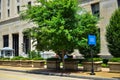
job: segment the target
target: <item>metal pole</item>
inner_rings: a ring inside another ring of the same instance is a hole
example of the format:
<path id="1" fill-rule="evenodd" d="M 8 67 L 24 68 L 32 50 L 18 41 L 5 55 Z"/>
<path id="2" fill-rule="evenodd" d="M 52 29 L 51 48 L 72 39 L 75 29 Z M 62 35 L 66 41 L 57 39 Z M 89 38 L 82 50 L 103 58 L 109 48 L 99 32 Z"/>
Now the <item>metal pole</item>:
<path id="1" fill-rule="evenodd" d="M 92 58 L 91 67 L 91 71 L 90 75 L 95 75 L 94 70 L 94 63 L 93 56 L 92 45 L 91 48 L 91 60 Z"/>

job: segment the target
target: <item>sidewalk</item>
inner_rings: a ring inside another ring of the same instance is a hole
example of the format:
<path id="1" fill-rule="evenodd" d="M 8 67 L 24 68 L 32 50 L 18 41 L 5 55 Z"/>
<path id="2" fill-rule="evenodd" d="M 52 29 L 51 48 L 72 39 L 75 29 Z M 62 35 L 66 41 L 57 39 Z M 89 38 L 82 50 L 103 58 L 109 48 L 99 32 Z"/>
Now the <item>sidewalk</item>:
<path id="1" fill-rule="evenodd" d="M 84 72 L 80 70 L 78 71 L 70 71 L 56 70 L 52 70 L 44 68 L 45 69 L 41 68 L 32 68 L 22 67 L 18 67 L 4 66 L 0 66 L 0 70 L 13 71 L 20 72 L 24 72 L 36 74 L 52 75 L 59 76 L 73 77 L 78 78 L 90 79 L 95 80 L 120 80 L 120 73 L 110 73 L 108 68 L 102 68 L 102 72 L 95 72 L 96 75 L 90 75 L 90 72 Z"/>

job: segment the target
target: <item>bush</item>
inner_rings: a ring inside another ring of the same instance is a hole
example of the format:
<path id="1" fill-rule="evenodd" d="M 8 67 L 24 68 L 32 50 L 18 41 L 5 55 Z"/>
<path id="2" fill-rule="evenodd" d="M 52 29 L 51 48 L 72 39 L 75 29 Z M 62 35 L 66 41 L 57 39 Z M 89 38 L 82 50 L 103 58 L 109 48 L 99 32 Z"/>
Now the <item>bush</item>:
<path id="1" fill-rule="evenodd" d="M 108 59 L 103 59 L 103 64 L 108 64 L 109 59 L 108 61 Z"/>
<path id="2" fill-rule="evenodd" d="M 0 60 L 10 60 L 10 58 L 0 58 Z"/>
<path id="3" fill-rule="evenodd" d="M 60 60 L 59 58 L 54 57 L 46 59 L 49 61 L 53 61 Z"/>
<path id="4" fill-rule="evenodd" d="M 34 50 L 33 51 L 29 51 L 28 56 L 30 59 L 37 58 L 41 57 L 40 53 Z"/>
<path id="5" fill-rule="evenodd" d="M 110 53 L 115 57 L 120 57 L 120 7 L 119 9 L 115 11 L 113 15 L 111 17 L 109 24 L 106 29 L 106 37 L 108 44 L 107 45 Z"/>
<path id="6" fill-rule="evenodd" d="M 78 59 L 68 58 L 66 58 L 65 61 L 80 61 Z"/>
<path id="7" fill-rule="evenodd" d="M 113 58 L 109 60 L 111 61 L 109 62 L 120 62 L 120 58 Z"/>
<path id="8" fill-rule="evenodd" d="M 32 60 L 30 58 L 26 58 L 21 56 L 16 56 L 11 59 L 12 60 Z"/>
<path id="9" fill-rule="evenodd" d="M 20 56 L 16 56 L 11 59 L 12 60 L 21 60 L 25 57 Z"/>
<path id="10" fill-rule="evenodd" d="M 32 60 L 29 58 L 23 58 L 20 60 Z"/>
<path id="11" fill-rule="evenodd" d="M 106 68 L 110 66 L 107 64 L 103 64 L 105 63 L 101 64 L 101 66 Z"/>
<path id="12" fill-rule="evenodd" d="M 100 58 L 93 58 L 94 62 L 101 61 L 103 60 Z M 82 61 L 89 62 L 93 60 L 90 58 L 86 58 L 88 59 L 85 59 Z"/>
<path id="13" fill-rule="evenodd" d="M 44 60 L 44 59 L 40 57 L 38 58 L 34 58 L 31 60 Z"/>

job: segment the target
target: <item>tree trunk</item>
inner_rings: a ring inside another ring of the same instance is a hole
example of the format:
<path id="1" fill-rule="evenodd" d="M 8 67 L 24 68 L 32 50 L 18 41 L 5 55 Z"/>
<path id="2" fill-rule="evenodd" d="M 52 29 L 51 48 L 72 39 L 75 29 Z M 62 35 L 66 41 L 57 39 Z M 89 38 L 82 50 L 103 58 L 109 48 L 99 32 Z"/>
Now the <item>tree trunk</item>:
<path id="1" fill-rule="evenodd" d="M 66 51 L 62 50 L 62 59 L 63 67 L 63 71 L 65 69 L 64 66 L 65 62 L 64 58 L 65 52 Z"/>

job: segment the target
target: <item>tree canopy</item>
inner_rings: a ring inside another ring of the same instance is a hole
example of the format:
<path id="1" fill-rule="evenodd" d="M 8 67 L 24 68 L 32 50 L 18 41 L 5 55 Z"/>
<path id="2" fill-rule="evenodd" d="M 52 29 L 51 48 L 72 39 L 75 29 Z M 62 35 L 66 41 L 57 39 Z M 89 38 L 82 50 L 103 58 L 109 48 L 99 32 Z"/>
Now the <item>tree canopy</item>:
<path id="1" fill-rule="evenodd" d="M 116 10 L 112 15 L 110 19 L 109 25 L 107 26 L 106 33 L 106 40 L 107 38 L 109 52 L 115 57 L 120 57 L 120 8 Z"/>
<path id="2" fill-rule="evenodd" d="M 87 12 L 78 6 L 78 4 L 77 0 L 38 0 L 36 1 L 40 4 L 39 5 L 35 5 L 30 7 L 28 7 L 28 9 L 22 12 L 21 16 L 23 19 L 27 19 L 35 23 L 38 26 L 33 28 L 25 30 L 25 32 L 29 33 L 29 34 L 32 38 L 33 36 L 34 42 L 37 42 L 36 47 L 36 49 L 44 51 L 45 50 L 52 50 L 58 53 L 60 53 L 64 52 L 64 54 L 69 53 L 70 53 L 75 49 L 79 49 L 82 54 L 86 54 L 89 55 L 90 48 L 87 44 L 87 38 L 88 34 L 95 34 L 97 37 L 97 45 L 94 47 L 95 53 L 98 53 L 100 48 L 99 40 L 99 36 L 98 29 L 96 25 L 98 20 L 98 18 Z"/>

